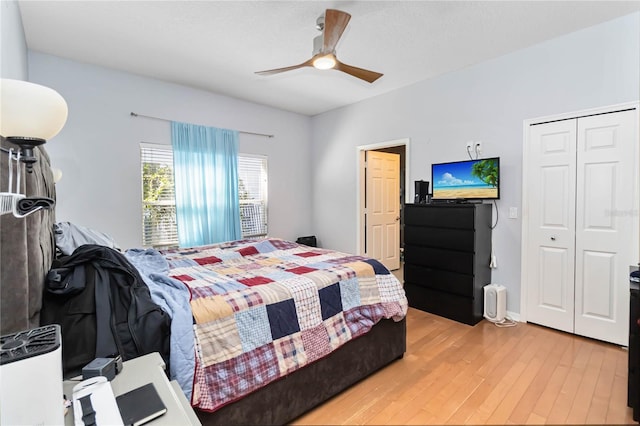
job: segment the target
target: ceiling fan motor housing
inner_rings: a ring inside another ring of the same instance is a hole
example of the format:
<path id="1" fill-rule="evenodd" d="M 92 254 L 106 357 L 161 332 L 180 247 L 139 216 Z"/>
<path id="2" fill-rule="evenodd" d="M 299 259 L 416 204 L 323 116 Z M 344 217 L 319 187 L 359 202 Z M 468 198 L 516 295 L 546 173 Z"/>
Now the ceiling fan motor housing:
<path id="1" fill-rule="evenodd" d="M 314 56 L 322 52 L 323 46 L 323 44 L 324 34 L 321 34 L 313 38 L 313 49 L 312 56 Z"/>

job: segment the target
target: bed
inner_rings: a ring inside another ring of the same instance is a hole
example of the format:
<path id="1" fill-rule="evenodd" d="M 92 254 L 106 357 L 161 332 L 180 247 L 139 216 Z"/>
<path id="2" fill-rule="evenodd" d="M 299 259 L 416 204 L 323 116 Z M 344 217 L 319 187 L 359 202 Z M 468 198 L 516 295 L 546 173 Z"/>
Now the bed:
<path id="1" fill-rule="evenodd" d="M 236 241 L 210 246 L 157 252 L 153 250 L 130 250 L 126 254 L 140 272 L 155 296 L 173 279 L 175 289 L 186 289 L 193 320 L 195 360 L 174 357 L 185 344 L 172 345 L 171 357 L 172 374 L 179 382 L 204 424 L 281 424 L 290 421 L 374 371 L 402 356 L 405 350 L 405 321 L 407 303 L 401 284 L 384 266 L 375 260 L 324 249 L 306 246 L 276 238 Z M 179 308 L 171 314 L 175 321 L 175 315 L 185 311 Z M 176 367 L 187 364 L 186 374 Z M 172 335 L 185 336 L 174 331 Z"/>
<path id="2" fill-rule="evenodd" d="M 378 261 L 324 249 L 305 246 L 275 238 L 239 241 L 189 249 L 159 251 L 147 249 L 128 250 L 126 255 L 140 272 L 157 303 L 172 314 L 171 374 L 176 376 L 203 424 L 285 424 L 402 356 L 405 351 L 407 301 L 401 285 Z M 54 211 L 40 211 L 23 220 L 2 216 L 2 335 L 38 326 L 44 278 L 52 261 Z M 35 173 L 25 176 L 26 194 L 56 196 L 47 155 L 39 148 Z M 248 370 L 246 374 L 230 374 L 234 368 Z M 252 323 L 259 318 L 268 319 L 267 323 Z M 232 338 L 229 342 L 218 338 L 225 334 Z M 187 333 L 176 332 L 174 326 L 183 328 Z M 281 322 L 281 315 L 294 321 Z M 187 317 L 186 324 L 176 318 Z"/>

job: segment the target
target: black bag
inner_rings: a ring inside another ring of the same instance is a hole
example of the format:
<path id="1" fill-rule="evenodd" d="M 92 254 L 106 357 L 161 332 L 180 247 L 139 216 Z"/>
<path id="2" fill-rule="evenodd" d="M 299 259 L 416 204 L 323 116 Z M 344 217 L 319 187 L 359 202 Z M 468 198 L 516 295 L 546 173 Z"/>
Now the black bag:
<path id="1" fill-rule="evenodd" d="M 95 358 L 121 355 L 124 361 L 153 352 L 159 352 L 169 370 L 170 333 L 171 319 L 152 299 L 148 288 L 136 269 L 120 252 L 104 246 L 84 245 L 77 248 L 72 255 L 55 260 L 47 277 L 41 314 L 41 325 L 60 323 L 62 334 L 63 372 L 66 378 L 78 374 L 82 368 Z"/>
<path id="2" fill-rule="evenodd" d="M 317 247 L 317 243 L 316 236 L 304 236 L 302 237 L 298 237 L 296 241 L 296 243 L 306 245 L 312 247 Z"/>

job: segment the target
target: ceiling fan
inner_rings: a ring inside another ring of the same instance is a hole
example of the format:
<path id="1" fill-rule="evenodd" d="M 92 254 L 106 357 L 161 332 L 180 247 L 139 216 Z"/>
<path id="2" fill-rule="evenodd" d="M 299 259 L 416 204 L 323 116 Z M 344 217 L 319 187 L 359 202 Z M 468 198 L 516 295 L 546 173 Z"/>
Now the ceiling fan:
<path id="1" fill-rule="evenodd" d="M 300 64 L 287 67 L 256 72 L 256 74 L 263 75 L 270 75 L 305 67 L 311 66 L 321 70 L 332 69 L 338 70 L 368 82 L 372 83 L 382 76 L 383 74 L 345 64 L 339 61 L 336 56 L 335 48 L 347 25 L 352 15 L 345 12 L 333 9 L 327 9 L 324 15 L 320 16 L 316 22 L 316 28 L 323 33 L 313 39 L 313 45 L 314 47 L 312 57 L 308 60 Z"/>

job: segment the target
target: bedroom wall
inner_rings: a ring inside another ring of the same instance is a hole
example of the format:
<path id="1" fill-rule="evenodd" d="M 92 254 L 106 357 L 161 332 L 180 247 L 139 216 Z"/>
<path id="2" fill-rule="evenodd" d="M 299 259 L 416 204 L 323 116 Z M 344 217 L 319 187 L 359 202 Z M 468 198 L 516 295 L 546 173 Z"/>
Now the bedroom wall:
<path id="1" fill-rule="evenodd" d="M 420 179 L 431 180 L 430 163 L 468 159 L 465 146 L 467 141 L 482 141 L 484 157 L 501 156 L 501 199 L 498 203 L 499 221 L 493 235 L 498 267 L 493 273 L 493 282 L 505 285 L 508 290 L 507 310 L 516 313 L 520 311 L 521 177 L 524 119 L 632 101 L 640 99 L 640 13 L 635 13 L 507 55 L 350 106 L 315 116 L 312 120 L 313 148 L 313 180 L 314 230 L 322 238 L 325 246 L 352 252 L 357 251 L 356 147 L 410 137 L 409 182 Z M 518 219 L 508 219 L 509 207 L 518 207 Z"/>
<path id="2" fill-rule="evenodd" d="M 69 109 L 68 121 L 62 131 L 46 145 L 54 168 L 62 169 L 63 177 L 57 185 L 57 221 L 68 221 L 105 232 L 113 237 L 122 248 L 140 247 L 142 243 L 141 188 L 139 142 L 170 144 L 170 126 L 168 122 L 129 116 L 131 112 L 197 124 L 271 134 L 276 137 L 270 138 L 241 134 L 239 151 L 243 153 L 267 155 L 269 171 L 269 235 L 290 239 L 311 233 L 310 160 L 310 117 L 300 115 L 212 93 L 35 52 L 29 51 L 29 76 L 31 81 L 54 88 L 66 99 Z"/>
<path id="3" fill-rule="evenodd" d="M 26 41 L 23 30 L 21 17 L 18 5 L 16 1 L 0 1 L 0 53 L 0 77 L 5 78 L 24 80 L 28 80 L 27 51 Z"/>

